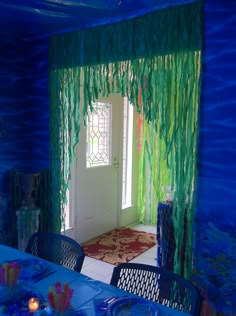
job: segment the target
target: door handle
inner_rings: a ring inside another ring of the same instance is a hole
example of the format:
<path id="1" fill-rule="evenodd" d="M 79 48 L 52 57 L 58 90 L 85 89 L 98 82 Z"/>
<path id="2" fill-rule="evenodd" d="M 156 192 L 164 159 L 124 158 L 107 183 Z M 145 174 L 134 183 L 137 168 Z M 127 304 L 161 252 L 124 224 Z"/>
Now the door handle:
<path id="1" fill-rule="evenodd" d="M 119 167 L 119 163 L 117 157 L 114 157 L 113 161 L 113 165 L 116 169 L 117 168 Z"/>

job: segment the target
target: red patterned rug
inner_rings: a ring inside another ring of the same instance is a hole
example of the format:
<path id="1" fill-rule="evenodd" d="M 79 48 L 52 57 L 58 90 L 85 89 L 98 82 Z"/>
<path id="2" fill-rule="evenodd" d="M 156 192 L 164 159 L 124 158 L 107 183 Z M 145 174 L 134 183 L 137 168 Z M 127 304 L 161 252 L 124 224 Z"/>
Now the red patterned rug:
<path id="1" fill-rule="evenodd" d="M 114 265 L 118 265 L 120 263 L 128 262 L 139 255 L 155 245 L 156 243 L 156 236 L 157 235 L 127 228 L 120 228 L 107 233 L 82 244 L 86 256 L 109 263 Z"/>

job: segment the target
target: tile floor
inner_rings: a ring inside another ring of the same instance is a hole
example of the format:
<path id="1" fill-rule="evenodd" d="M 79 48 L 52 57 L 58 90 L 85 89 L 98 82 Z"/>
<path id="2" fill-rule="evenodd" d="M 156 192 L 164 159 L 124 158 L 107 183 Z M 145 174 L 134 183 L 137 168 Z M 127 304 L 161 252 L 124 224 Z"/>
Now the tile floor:
<path id="1" fill-rule="evenodd" d="M 86 256 L 83 265 L 81 272 L 82 273 L 94 279 L 102 281 L 106 283 L 110 283 L 110 281 L 114 265 L 103 262 Z M 157 255 L 157 247 L 155 244 L 155 246 L 151 248 L 137 257 L 130 261 L 131 262 L 144 263 L 152 265 L 156 265 L 156 261 L 155 259 Z M 140 224 L 136 225 L 128 226 L 134 229 L 147 232 L 156 234 L 156 225 L 147 225 Z"/>

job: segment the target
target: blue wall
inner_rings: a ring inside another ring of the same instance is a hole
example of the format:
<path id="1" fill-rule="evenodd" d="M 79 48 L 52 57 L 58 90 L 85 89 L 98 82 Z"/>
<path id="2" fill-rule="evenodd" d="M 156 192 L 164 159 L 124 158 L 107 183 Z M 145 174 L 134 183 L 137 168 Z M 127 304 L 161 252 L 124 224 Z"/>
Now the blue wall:
<path id="1" fill-rule="evenodd" d="M 236 316 L 236 276 L 235 272 L 236 262 L 236 206 L 235 201 L 236 191 L 236 91 L 236 1 L 211 0 L 205 2 L 205 25 L 202 86 L 202 100 L 200 118 L 198 177 L 198 189 L 196 213 L 197 217 L 196 228 L 196 269 L 198 273 L 198 281 L 215 308 L 226 313 L 234 310 Z M 203 275 L 199 276 L 200 271 Z"/>
<path id="2" fill-rule="evenodd" d="M 199 204 L 200 211 L 206 209 L 209 217 L 216 216 L 220 223 L 222 219 L 222 210 L 228 209 L 227 215 L 224 219 L 224 224 L 232 225 L 232 219 L 236 220 L 236 212 L 232 212 L 232 202 L 235 196 L 236 182 L 236 123 L 235 119 L 236 115 L 236 63 L 235 59 L 236 53 L 236 3 L 233 1 L 221 1 L 208 1 L 205 6 L 205 49 L 203 63 L 203 79 L 202 102 L 200 133 L 199 190 L 200 199 Z"/>
<path id="3" fill-rule="evenodd" d="M 0 211 L 1 217 L 0 221 L 0 242 L 12 242 L 14 231 L 8 230 L 9 237 L 1 232 L 5 228 L 9 228 L 14 226 L 3 213 L 14 211 L 9 208 L 9 200 L 7 182 L 5 178 L 9 170 L 14 168 L 27 173 L 37 172 L 48 167 L 49 155 L 48 143 L 49 145 L 49 122 L 48 99 L 48 45 L 47 40 L 35 41 L 28 42 L 16 39 L 4 39 L 1 42 L 0 66 L 1 70 L 0 83 Z"/>

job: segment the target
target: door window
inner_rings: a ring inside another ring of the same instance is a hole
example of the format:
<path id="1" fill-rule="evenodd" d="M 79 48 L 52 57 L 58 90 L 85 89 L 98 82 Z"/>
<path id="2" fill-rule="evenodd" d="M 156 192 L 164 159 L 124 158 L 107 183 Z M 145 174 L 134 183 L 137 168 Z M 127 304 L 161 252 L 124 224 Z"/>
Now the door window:
<path id="1" fill-rule="evenodd" d="M 86 136 L 86 167 L 89 168 L 99 166 L 104 166 L 111 165 L 111 152 L 112 130 L 112 103 L 97 102 L 93 104 L 93 111 L 88 111 L 87 123 Z"/>

